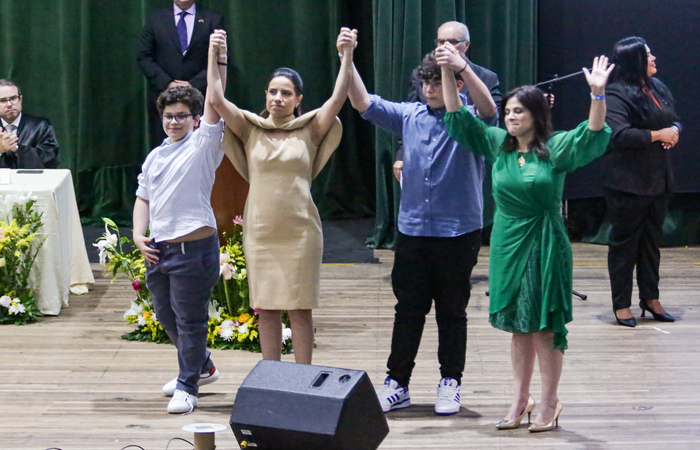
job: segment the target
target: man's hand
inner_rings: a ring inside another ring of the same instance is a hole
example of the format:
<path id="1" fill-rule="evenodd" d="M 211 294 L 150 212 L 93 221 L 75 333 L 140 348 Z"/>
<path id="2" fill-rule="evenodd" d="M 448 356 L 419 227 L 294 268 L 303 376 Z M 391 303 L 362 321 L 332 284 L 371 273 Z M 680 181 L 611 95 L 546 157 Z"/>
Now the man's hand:
<path id="1" fill-rule="evenodd" d="M 456 49 L 450 43 L 446 43 L 442 46 L 438 47 L 435 51 L 435 58 L 438 65 L 447 67 L 457 73 L 461 72 L 465 68 L 466 60 L 461 57 Z"/>
<path id="2" fill-rule="evenodd" d="M 189 82 L 180 80 L 173 80 L 168 84 L 168 88 L 170 88 L 178 86 L 191 86 Z"/>
<path id="3" fill-rule="evenodd" d="M 151 238 L 141 235 L 134 235 L 133 237 L 136 245 L 139 250 L 143 255 L 146 261 L 151 264 L 157 264 L 159 260 L 157 254 L 160 253 L 159 250 L 148 247 L 152 240 Z"/>
<path id="4" fill-rule="evenodd" d="M 3 154 L 9 151 L 16 151 L 18 147 L 17 143 L 18 141 L 18 136 L 13 135 L 12 133 L 0 131 L 0 154 Z"/>
<path id="5" fill-rule="evenodd" d="M 399 182 L 401 181 L 403 165 L 403 161 L 399 160 L 393 164 L 393 172 L 395 177 Z"/>

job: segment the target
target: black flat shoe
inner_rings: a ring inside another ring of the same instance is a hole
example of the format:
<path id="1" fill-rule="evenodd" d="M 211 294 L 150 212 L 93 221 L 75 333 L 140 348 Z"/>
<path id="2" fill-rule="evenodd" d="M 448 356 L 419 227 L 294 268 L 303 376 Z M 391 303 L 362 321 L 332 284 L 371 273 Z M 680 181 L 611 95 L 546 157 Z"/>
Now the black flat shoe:
<path id="1" fill-rule="evenodd" d="M 614 310 L 614 314 L 618 324 L 622 326 L 631 327 L 636 327 L 637 323 L 636 322 L 636 318 L 632 317 L 628 319 L 621 319 L 617 317 L 617 313 Z"/>
<path id="2" fill-rule="evenodd" d="M 653 317 L 653 319 L 658 321 L 665 322 L 675 322 L 675 318 L 667 313 L 659 314 L 655 312 L 650 308 L 645 300 L 640 300 L 639 305 L 642 311 L 641 317 L 644 318 L 646 311 L 650 312 Z M 618 321 L 619 323 L 619 318 Z"/>

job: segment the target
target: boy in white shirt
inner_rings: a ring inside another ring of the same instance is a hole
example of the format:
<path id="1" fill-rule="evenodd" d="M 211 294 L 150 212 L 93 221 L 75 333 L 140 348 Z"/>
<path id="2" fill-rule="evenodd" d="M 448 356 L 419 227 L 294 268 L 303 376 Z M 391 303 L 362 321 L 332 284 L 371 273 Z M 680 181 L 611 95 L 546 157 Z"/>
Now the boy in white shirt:
<path id="1" fill-rule="evenodd" d="M 190 86 L 177 86 L 166 90 L 158 97 L 157 106 L 163 120 L 163 128 L 168 136 L 160 146 L 153 149 L 142 166 L 133 214 L 133 239 L 145 258 L 147 285 L 152 294 L 154 311 L 160 323 L 178 350 L 179 376 L 162 387 L 166 396 L 173 395 L 166 410 L 170 413 L 190 413 L 197 404 L 198 386 L 216 381 L 219 375 L 206 348 L 208 325 L 208 303 L 213 288 L 219 277 L 219 245 L 215 219 L 210 200 L 216 169 L 224 157 L 219 147 L 223 137 L 224 123 L 209 102 L 198 90 Z M 209 52 L 219 55 L 219 71 L 223 81 L 226 74 L 226 33 L 217 29 L 211 36 Z M 144 235 L 150 226 L 150 236 Z"/>

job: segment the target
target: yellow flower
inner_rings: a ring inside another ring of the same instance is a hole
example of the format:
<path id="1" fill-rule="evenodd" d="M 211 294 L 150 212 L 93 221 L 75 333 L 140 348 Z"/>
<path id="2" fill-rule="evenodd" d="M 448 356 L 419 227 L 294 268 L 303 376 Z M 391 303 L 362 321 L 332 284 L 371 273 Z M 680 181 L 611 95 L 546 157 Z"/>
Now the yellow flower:
<path id="1" fill-rule="evenodd" d="M 238 321 L 242 323 L 247 322 L 250 318 L 251 317 L 248 313 L 244 313 L 239 316 Z"/>
<path id="2" fill-rule="evenodd" d="M 19 257 L 21 257 L 21 253 L 20 250 L 16 250 L 14 253 L 14 256 Z"/>
<path id="3" fill-rule="evenodd" d="M 151 314 L 147 311 L 143 313 L 143 318 L 145 319 L 149 319 L 151 316 Z"/>
<path id="4" fill-rule="evenodd" d="M 6 261 L 4 257 L 3 257 L 1 258 L 0 259 L 0 268 L 5 267 L 6 265 Z"/>

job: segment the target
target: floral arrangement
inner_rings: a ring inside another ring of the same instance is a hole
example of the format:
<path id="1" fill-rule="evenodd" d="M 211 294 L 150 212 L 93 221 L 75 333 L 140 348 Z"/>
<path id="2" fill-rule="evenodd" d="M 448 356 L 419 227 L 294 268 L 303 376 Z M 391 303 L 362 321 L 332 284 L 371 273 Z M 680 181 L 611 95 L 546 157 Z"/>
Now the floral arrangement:
<path id="1" fill-rule="evenodd" d="M 37 238 L 39 230 L 42 226 L 42 214 L 33 210 L 33 206 L 38 198 L 30 193 L 26 196 L 6 195 L 0 205 L 7 220 L 0 220 L 0 324 L 13 324 L 22 325 L 35 322 L 43 315 L 36 306 L 29 279 L 33 264 L 45 238 L 41 239 Z"/>
<path id="2" fill-rule="evenodd" d="M 255 352 L 260 352 L 257 310 L 250 308 L 248 281 L 242 242 L 242 221 L 239 215 L 234 221 L 235 229 L 233 235 L 227 238 L 220 254 L 220 278 L 213 291 L 209 309 L 208 345 L 213 348 L 226 349 L 237 349 Z M 137 296 L 123 316 L 128 323 L 137 325 L 137 329 L 122 336 L 123 339 L 167 343 L 171 342 L 160 324 L 153 309 L 151 295 L 145 283 L 145 275 L 146 271 L 143 257 L 129 237 L 120 237 L 117 225 L 109 219 L 105 219 L 105 233 L 94 245 L 100 251 L 100 263 L 112 272 L 113 281 L 119 273 L 126 276 L 131 282 Z M 283 339 L 282 354 L 289 353 L 292 349 L 291 331 L 286 313 L 283 317 Z M 135 250 L 126 251 L 126 246 Z M 116 234 L 110 233 L 111 228 Z"/>

